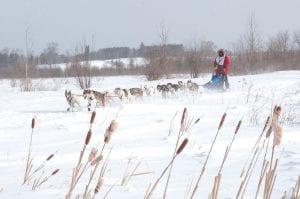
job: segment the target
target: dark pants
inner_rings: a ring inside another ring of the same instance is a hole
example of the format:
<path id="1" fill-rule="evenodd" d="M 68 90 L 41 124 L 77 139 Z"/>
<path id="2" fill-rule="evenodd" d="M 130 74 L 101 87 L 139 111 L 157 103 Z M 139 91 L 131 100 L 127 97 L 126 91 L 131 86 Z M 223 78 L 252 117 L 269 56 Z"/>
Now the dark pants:
<path id="1" fill-rule="evenodd" d="M 224 80 L 226 89 L 229 89 L 230 88 L 227 75 L 225 73 L 224 78 Z"/>

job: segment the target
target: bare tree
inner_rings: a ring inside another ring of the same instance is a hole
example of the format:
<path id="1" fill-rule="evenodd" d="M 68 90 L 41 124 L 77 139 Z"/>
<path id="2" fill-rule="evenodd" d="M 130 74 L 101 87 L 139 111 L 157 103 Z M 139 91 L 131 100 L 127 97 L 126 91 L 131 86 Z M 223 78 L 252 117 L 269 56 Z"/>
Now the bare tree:
<path id="1" fill-rule="evenodd" d="M 211 58 L 214 54 L 216 48 L 215 44 L 211 41 L 201 41 L 199 45 L 196 41 L 186 50 L 185 57 L 185 63 L 186 65 L 189 69 L 191 78 L 195 78 L 199 77 L 200 72 L 205 72 L 210 71 L 212 67 Z"/>
<path id="2" fill-rule="evenodd" d="M 289 57 L 290 45 L 289 43 L 290 39 L 289 33 L 286 31 L 282 31 L 284 32 L 280 32 L 276 35 L 275 36 L 270 38 L 268 43 L 267 46 L 267 50 L 270 60 L 274 60 L 277 63 L 281 61 L 284 61 Z"/>
<path id="3" fill-rule="evenodd" d="M 252 13 L 249 18 L 247 26 L 247 30 L 243 36 L 238 40 L 238 42 L 233 45 L 234 51 L 234 62 L 237 66 L 239 68 L 234 68 L 234 71 L 239 72 L 244 72 L 248 73 L 253 70 L 256 66 L 256 65 L 260 63 L 262 55 L 262 50 L 263 48 L 262 41 L 259 34 L 258 33 L 257 26 L 254 15 Z"/>
<path id="4" fill-rule="evenodd" d="M 33 90 L 32 81 L 31 76 L 32 78 L 33 66 L 33 51 L 32 53 L 33 44 L 32 40 L 29 39 L 29 28 L 27 28 L 25 34 L 25 42 L 26 54 L 24 62 L 25 66 L 25 76 L 23 80 L 21 80 L 20 86 L 22 91 L 27 91 L 25 92 L 31 91 Z"/>
<path id="5" fill-rule="evenodd" d="M 297 48 L 297 50 L 300 50 L 300 30 L 294 33 L 294 40 L 296 44 Z"/>
<path id="6" fill-rule="evenodd" d="M 90 58 L 90 50 L 89 45 L 83 45 L 85 46 L 77 47 L 75 50 L 75 54 L 71 63 L 70 69 L 75 77 L 81 89 L 86 89 L 91 87 L 92 85 L 91 69 Z"/>
<path id="7" fill-rule="evenodd" d="M 164 25 L 162 23 L 161 28 L 159 34 L 160 44 L 157 46 L 153 46 L 147 50 L 146 51 L 146 55 L 145 57 L 148 63 L 145 70 L 145 74 L 147 79 L 150 80 L 156 80 L 161 78 L 166 75 L 168 78 L 169 74 L 169 69 L 168 60 L 167 47 L 168 33 Z"/>

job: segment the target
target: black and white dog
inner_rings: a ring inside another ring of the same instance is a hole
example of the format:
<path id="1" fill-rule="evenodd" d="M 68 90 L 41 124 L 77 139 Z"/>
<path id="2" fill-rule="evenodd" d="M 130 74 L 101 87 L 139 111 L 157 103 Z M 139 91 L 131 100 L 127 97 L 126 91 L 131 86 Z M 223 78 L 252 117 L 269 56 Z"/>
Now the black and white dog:
<path id="1" fill-rule="evenodd" d="M 118 87 L 119 88 L 115 88 L 114 91 L 115 95 L 122 101 L 120 102 L 127 103 L 130 101 L 131 97 L 130 91 L 126 89 L 122 89 Z"/>
<path id="2" fill-rule="evenodd" d="M 76 103 L 80 108 L 80 98 L 79 100 L 80 95 L 78 95 L 71 93 L 71 90 L 67 91 L 69 90 L 65 90 L 65 96 L 67 101 L 69 105 L 68 109 L 66 110 L 69 111 L 70 111 L 70 108 L 73 112 L 73 109 L 75 106 Z"/>
<path id="3" fill-rule="evenodd" d="M 163 84 L 164 85 L 157 85 L 157 90 L 162 93 L 162 97 L 165 98 L 167 97 L 170 90 L 169 90 L 168 86 Z"/>

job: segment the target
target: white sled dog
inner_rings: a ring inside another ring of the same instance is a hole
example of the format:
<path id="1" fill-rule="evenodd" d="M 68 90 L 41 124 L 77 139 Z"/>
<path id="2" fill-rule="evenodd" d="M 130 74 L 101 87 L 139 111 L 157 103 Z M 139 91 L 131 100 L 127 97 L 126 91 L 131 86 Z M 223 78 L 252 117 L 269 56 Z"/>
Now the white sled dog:
<path id="1" fill-rule="evenodd" d="M 80 95 L 78 95 L 71 93 L 71 90 L 67 91 L 69 90 L 65 90 L 65 96 L 67 101 L 69 105 L 68 109 L 66 110 L 69 111 L 70 111 L 70 108 L 73 112 L 73 109 L 75 106 L 76 103 L 80 108 L 80 98 L 79 100 Z"/>

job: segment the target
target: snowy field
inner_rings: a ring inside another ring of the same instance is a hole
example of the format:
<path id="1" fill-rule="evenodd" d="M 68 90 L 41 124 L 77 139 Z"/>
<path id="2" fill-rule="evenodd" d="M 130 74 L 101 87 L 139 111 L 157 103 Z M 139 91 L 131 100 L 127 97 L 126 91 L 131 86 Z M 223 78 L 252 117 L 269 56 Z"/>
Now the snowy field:
<path id="1" fill-rule="evenodd" d="M 229 77 L 231 90 L 227 92 L 218 92 L 202 91 L 198 95 L 181 93 L 163 100 L 161 96 L 146 96 L 141 100 L 134 100 L 124 105 L 115 97 L 108 107 L 96 109 L 97 114 L 92 129 L 93 134 L 83 159 L 85 162 L 92 147 L 102 148 L 103 142 L 103 136 L 112 119 L 116 119 L 119 125 L 110 142 L 105 148 L 103 154 L 105 158 L 112 147 L 112 149 L 104 179 L 104 184 L 95 198 L 102 198 L 109 191 L 107 198 L 122 199 L 144 198 L 147 189 L 150 183 L 154 183 L 172 158 L 179 128 L 183 110 L 186 106 L 190 118 L 201 118 L 187 133 L 183 134 L 182 139 L 189 135 L 189 143 L 175 160 L 167 192 L 167 198 L 185 198 L 189 187 L 193 187 L 199 175 L 217 130 L 222 115 L 226 112 L 227 116 L 207 163 L 206 170 L 201 180 L 195 198 L 207 198 L 212 189 L 214 180 L 222 161 L 226 148 L 230 144 L 237 123 L 242 119 L 242 124 L 222 170 L 222 178 L 219 190 L 219 198 L 235 198 L 241 182 L 240 175 L 249 154 L 264 126 L 266 119 L 271 113 L 275 105 L 282 105 L 282 113 L 280 121 L 283 130 L 283 140 L 281 146 L 276 147 L 274 156 L 280 158 L 277 170 L 277 176 L 271 198 L 280 198 L 286 190 L 288 196 L 300 173 L 300 71 L 284 71 L 265 74 Z M 40 87 L 34 92 L 20 92 L 18 87 L 11 87 L 10 80 L 0 80 L 0 199 L 21 198 L 40 199 L 65 198 L 68 189 L 71 182 L 72 170 L 76 165 L 88 131 L 91 114 L 86 108 L 87 102 L 81 98 L 81 106 L 73 112 L 66 112 L 68 107 L 64 94 L 65 89 L 69 89 L 78 94 L 82 93 L 73 79 L 35 80 L 33 84 Z M 42 170 L 48 177 L 56 168 L 61 170 L 33 192 L 31 189 L 33 182 L 28 185 L 22 185 L 27 157 L 31 131 L 31 121 L 33 117 L 37 120 L 33 135 L 32 146 L 33 163 L 35 168 L 51 154 L 55 154 Z M 95 79 L 93 89 L 101 91 L 107 90 L 112 91 L 117 87 L 128 88 L 170 82 L 175 83 L 179 80 L 187 81 L 188 77 L 183 75 L 166 80 L 147 82 L 143 76 L 100 77 Z M 255 167 L 243 198 L 254 198 L 263 159 L 261 154 Z M 89 169 L 79 181 L 72 195 L 72 199 L 78 194 L 82 195 L 89 177 Z M 131 160 L 129 172 L 139 163 L 135 173 L 142 174 L 131 177 L 127 185 L 120 185 L 130 158 Z M 154 192 L 151 198 L 162 198 L 166 181 L 167 174 L 160 182 Z M 208 74 L 192 81 L 202 84 L 206 83 L 211 78 Z M 96 181 L 100 173 L 100 168 L 96 174 L 95 180 L 91 184 L 91 188 L 95 189 Z M 262 198 L 263 185 L 258 198 Z M 174 115 L 178 113 L 172 122 Z"/>

